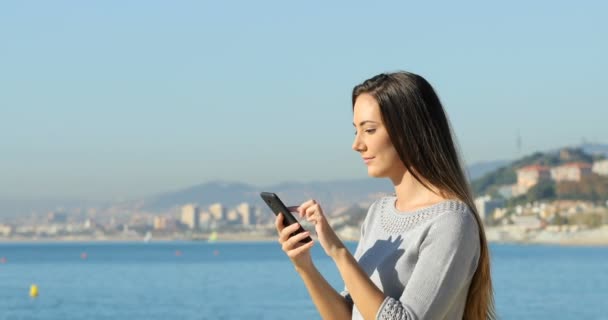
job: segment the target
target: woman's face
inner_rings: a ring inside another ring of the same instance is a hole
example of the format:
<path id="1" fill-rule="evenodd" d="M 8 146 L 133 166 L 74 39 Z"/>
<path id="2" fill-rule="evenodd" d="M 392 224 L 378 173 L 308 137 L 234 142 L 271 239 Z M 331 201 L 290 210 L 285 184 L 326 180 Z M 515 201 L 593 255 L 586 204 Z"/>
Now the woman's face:
<path id="1" fill-rule="evenodd" d="M 406 170 L 405 166 L 398 156 L 397 152 L 392 143 L 383 122 L 379 106 L 375 98 L 368 94 L 361 94 L 356 99 L 353 112 L 353 121 L 356 131 L 352 149 L 360 153 L 368 169 L 368 175 L 375 177 L 388 177 L 392 179 L 402 177 Z"/>

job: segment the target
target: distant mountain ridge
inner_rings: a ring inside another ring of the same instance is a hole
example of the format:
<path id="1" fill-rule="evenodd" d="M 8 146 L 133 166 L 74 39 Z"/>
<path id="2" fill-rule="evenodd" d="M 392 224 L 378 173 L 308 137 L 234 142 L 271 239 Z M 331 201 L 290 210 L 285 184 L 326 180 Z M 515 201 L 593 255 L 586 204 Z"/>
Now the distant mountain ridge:
<path id="1" fill-rule="evenodd" d="M 468 167 L 468 176 L 471 181 L 479 178 L 488 173 L 508 164 L 510 160 L 498 160 L 494 161 L 481 162 L 476 163 Z"/>
<path id="2" fill-rule="evenodd" d="M 194 203 L 205 206 L 219 201 L 228 207 L 234 206 L 242 202 L 248 202 L 256 205 L 264 205 L 259 198 L 259 191 L 269 191 L 278 193 L 288 205 L 297 204 L 309 198 L 315 198 L 322 202 L 325 206 L 333 208 L 371 201 L 381 194 L 390 194 L 394 191 L 389 179 L 364 178 L 360 179 L 302 182 L 288 182 L 262 187 L 239 182 L 213 181 L 169 192 L 164 192 L 137 200 L 114 203 L 107 203 L 88 201 L 52 199 L 14 199 L 0 198 L 0 217 L 10 216 L 55 210 L 61 207 L 67 210 L 71 208 L 106 208 L 112 206 L 119 206 L 127 210 L 134 209 L 140 209 L 152 212 L 162 212 L 189 203 Z M 467 168 L 467 173 L 471 182 L 475 185 L 481 178 L 510 165 L 512 161 L 508 160 L 491 161 L 475 163 Z M 574 148 L 580 148 L 586 153 L 593 155 L 602 155 L 608 157 L 608 144 L 584 144 Z M 554 153 L 560 150 L 556 149 L 545 153 Z"/>
<path id="3" fill-rule="evenodd" d="M 366 179 L 338 180 L 323 182 L 308 182 L 304 183 L 294 182 L 287 182 L 265 187 L 260 187 L 237 182 L 228 182 L 216 181 L 198 185 L 169 193 L 165 193 L 144 199 L 141 203 L 141 209 L 154 212 L 162 212 L 178 206 L 190 203 L 206 206 L 219 202 L 228 207 L 236 206 L 244 201 L 256 205 L 263 205 L 258 193 L 265 191 L 277 193 L 287 205 L 296 205 L 308 199 L 313 198 L 323 203 L 329 208 L 335 208 L 373 200 L 373 194 L 392 193 L 392 184 L 386 179 L 376 179 L 368 178 Z"/>

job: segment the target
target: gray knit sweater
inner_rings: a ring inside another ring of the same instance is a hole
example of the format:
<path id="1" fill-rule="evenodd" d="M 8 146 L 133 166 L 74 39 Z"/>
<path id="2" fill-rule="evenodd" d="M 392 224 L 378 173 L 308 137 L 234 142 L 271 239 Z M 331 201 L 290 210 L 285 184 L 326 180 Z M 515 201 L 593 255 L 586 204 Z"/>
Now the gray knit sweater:
<path id="1" fill-rule="evenodd" d="M 373 203 L 370 208 L 361 228 L 361 238 L 354 255 L 359 264 L 386 297 L 376 315 L 376 319 L 401 319 L 405 320 L 440 319 L 462 319 L 468 290 L 473 275 L 477 267 L 480 249 L 478 226 L 474 216 L 466 204 L 456 200 L 449 200 L 421 209 L 409 212 L 399 212 L 395 207 L 395 197 L 385 197 Z M 352 319 L 363 319 L 356 306 L 353 306 Z M 352 300 L 346 289 L 342 294 L 352 304 Z"/>

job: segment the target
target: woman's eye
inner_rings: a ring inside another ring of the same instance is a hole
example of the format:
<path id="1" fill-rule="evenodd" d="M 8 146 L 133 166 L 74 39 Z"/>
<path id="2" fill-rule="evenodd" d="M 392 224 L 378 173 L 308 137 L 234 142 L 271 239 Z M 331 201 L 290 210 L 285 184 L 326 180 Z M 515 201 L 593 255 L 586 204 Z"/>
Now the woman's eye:
<path id="1" fill-rule="evenodd" d="M 372 134 L 376 132 L 376 129 L 374 128 L 370 129 L 365 129 L 364 132 L 370 134 Z M 355 137 L 358 133 L 356 130 L 354 133 Z"/>

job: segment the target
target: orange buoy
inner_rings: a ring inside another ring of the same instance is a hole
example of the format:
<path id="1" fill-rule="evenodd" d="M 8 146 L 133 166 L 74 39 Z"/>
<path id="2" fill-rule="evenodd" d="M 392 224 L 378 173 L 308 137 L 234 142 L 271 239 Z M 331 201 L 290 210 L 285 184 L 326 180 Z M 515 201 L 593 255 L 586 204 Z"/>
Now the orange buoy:
<path id="1" fill-rule="evenodd" d="M 4 257 L 0 257 L 0 264 L 5 264 L 7 261 L 8 260 Z"/>
<path id="2" fill-rule="evenodd" d="M 179 250 L 176 250 L 175 252 L 175 256 L 181 256 L 182 254 L 183 253 Z"/>
<path id="3" fill-rule="evenodd" d="M 88 254 L 86 252 L 82 252 L 80 256 L 82 260 L 86 260 L 88 258 Z"/>

